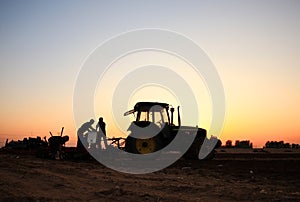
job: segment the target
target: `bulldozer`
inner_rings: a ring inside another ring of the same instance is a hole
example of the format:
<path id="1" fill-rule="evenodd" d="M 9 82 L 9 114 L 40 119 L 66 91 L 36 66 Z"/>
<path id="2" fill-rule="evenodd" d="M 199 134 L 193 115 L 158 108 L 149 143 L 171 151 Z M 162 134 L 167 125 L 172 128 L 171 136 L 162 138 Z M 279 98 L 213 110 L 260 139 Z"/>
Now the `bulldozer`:
<path id="1" fill-rule="evenodd" d="M 216 148 L 221 146 L 221 141 L 215 137 L 207 138 L 207 131 L 201 128 L 190 126 L 181 126 L 181 120 L 179 106 L 177 108 L 177 113 L 178 123 L 176 126 L 173 121 L 175 109 L 170 105 L 166 103 L 154 102 L 139 102 L 135 104 L 134 109 L 128 111 L 124 113 L 124 117 L 132 114 L 135 116 L 135 120 L 131 123 L 128 129 L 131 132 L 125 140 L 125 151 L 130 153 L 139 154 L 146 154 L 153 153 L 160 150 L 165 147 L 172 142 L 176 136 L 179 129 L 186 131 L 196 130 L 196 134 L 193 142 L 190 146 L 188 150 L 183 154 L 183 158 L 188 159 L 198 159 L 199 152 L 204 141 L 212 139 L 217 140 L 213 148 L 206 157 L 205 159 L 211 159 L 214 157 Z M 154 132 L 156 134 L 153 136 Z M 147 128 L 147 130 L 143 129 Z"/>

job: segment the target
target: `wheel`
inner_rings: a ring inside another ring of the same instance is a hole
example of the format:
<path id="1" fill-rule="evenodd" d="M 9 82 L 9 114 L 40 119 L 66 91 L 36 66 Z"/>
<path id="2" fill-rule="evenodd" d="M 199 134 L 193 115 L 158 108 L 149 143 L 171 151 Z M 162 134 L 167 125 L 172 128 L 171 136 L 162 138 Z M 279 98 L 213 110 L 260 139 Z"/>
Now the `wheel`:
<path id="1" fill-rule="evenodd" d="M 125 150 L 128 152 L 138 154 L 147 154 L 155 152 L 161 149 L 162 149 L 163 145 L 162 139 L 160 134 L 156 136 L 151 138 L 141 139 L 134 138 L 130 136 L 127 137 L 125 141 Z"/>
<path id="2" fill-rule="evenodd" d="M 136 149 L 139 152 L 137 153 L 143 154 L 152 153 L 156 151 L 156 149 L 157 151 L 156 146 L 157 148 L 156 143 L 154 138 L 150 138 L 146 139 L 136 139 L 135 145 Z"/>

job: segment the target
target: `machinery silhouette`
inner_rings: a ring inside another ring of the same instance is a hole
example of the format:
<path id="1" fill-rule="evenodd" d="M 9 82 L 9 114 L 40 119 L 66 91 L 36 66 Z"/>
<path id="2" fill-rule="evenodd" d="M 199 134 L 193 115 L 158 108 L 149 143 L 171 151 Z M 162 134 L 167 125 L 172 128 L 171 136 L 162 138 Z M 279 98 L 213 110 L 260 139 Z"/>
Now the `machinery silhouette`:
<path id="1" fill-rule="evenodd" d="M 166 103 L 152 102 L 139 102 L 135 104 L 134 109 L 133 109 L 124 113 L 124 117 L 133 113 L 137 119 L 131 123 L 128 129 L 130 132 L 129 136 L 125 140 L 125 151 L 132 153 L 139 154 L 146 154 L 155 152 L 160 150 L 169 144 L 176 137 L 179 128 L 189 135 L 189 131 L 197 130 L 196 135 L 192 144 L 184 155 L 184 158 L 189 159 L 198 159 L 199 152 L 204 141 L 207 137 L 207 133 L 205 129 L 193 127 L 194 126 L 181 126 L 181 119 L 180 114 L 179 107 L 177 107 L 177 111 L 178 125 L 175 125 L 173 120 L 174 114 L 175 109 Z M 215 151 L 214 149 L 221 146 L 221 141 L 217 139 L 217 143 L 212 150 L 207 156 L 206 158 L 213 158 Z M 157 134 L 154 137 L 153 134 Z"/>

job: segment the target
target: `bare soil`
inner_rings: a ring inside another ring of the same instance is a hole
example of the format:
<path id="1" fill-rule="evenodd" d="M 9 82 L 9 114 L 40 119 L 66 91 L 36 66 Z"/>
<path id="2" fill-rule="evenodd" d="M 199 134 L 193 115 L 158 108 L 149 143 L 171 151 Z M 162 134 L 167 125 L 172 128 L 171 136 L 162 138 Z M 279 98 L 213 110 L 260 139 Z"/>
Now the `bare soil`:
<path id="1" fill-rule="evenodd" d="M 139 175 L 124 174 L 110 169 L 94 161 L 80 162 L 42 159 L 31 155 L 23 155 L 0 153 L 0 201 L 300 201 L 300 161 L 299 154 L 295 155 L 287 153 L 283 155 L 255 154 L 251 155 L 245 154 L 230 154 L 223 151 L 218 154 L 214 160 L 207 161 L 189 160 L 180 160 L 168 168 L 154 173 Z"/>

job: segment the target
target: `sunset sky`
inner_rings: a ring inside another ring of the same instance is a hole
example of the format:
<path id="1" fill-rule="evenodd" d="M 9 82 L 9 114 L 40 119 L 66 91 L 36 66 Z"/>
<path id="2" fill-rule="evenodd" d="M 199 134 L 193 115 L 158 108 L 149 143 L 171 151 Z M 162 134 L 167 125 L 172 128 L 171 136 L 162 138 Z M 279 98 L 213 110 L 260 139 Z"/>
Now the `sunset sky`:
<path id="1" fill-rule="evenodd" d="M 226 115 L 223 132 L 220 137 L 223 142 L 227 140 L 251 140 L 255 146 L 263 146 L 267 140 L 282 140 L 292 143 L 300 143 L 300 12 L 300 1 L 295 0 L 251 1 L 184 1 L 169 0 L 159 1 L 13 1 L 4 1 L 0 2 L 0 91 L 1 95 L 0 106 L 0 145 L 2 146 L 6 138 L 18 140 L 29 136 L 49 136 L 49 130 L 56 134 L 64 125 L 66 134 L 70 135 L 69 145 L 74 145 L 76 141 L 76 127 L 73 117 L 73 93 L 76 79 L 82 65 L 87 57 L 97 46 L 113 36 L 135 29 L 153 28 L 170 30 L 184 35 L 199 45 L 207 54 L 216 67 L 224 87 L 226 99 Z M 118 132 L 112 127 L 111 119 L 104 117 L 107 124 L 108 136 L 118 136 Z M 156 94 L 143 99 L 170 102 L 175 101 Z M 129 102 L 132 108 L 134 103 L 141 98 L 143 92 L 137 92 Z M 210 104 L 203 100 L 204 113 L 209 117 Z M 127 64 L 133 64 L 138 55 L 127 57 Z M 198 125 L 205 128 L 209 126 L 209 118 Z M 143 56 L 144 58 L 160 57 L 151 52 Z M 181 62 L 174 59 L 174 64 L 170 63 L 168 65 L 180 66 Z M 96 93 L 95 100 L 101 100 Z M 102 107 L 95 106 L 96 110 Z M 98 111 L 97 116 L 102 114 Z"/>

